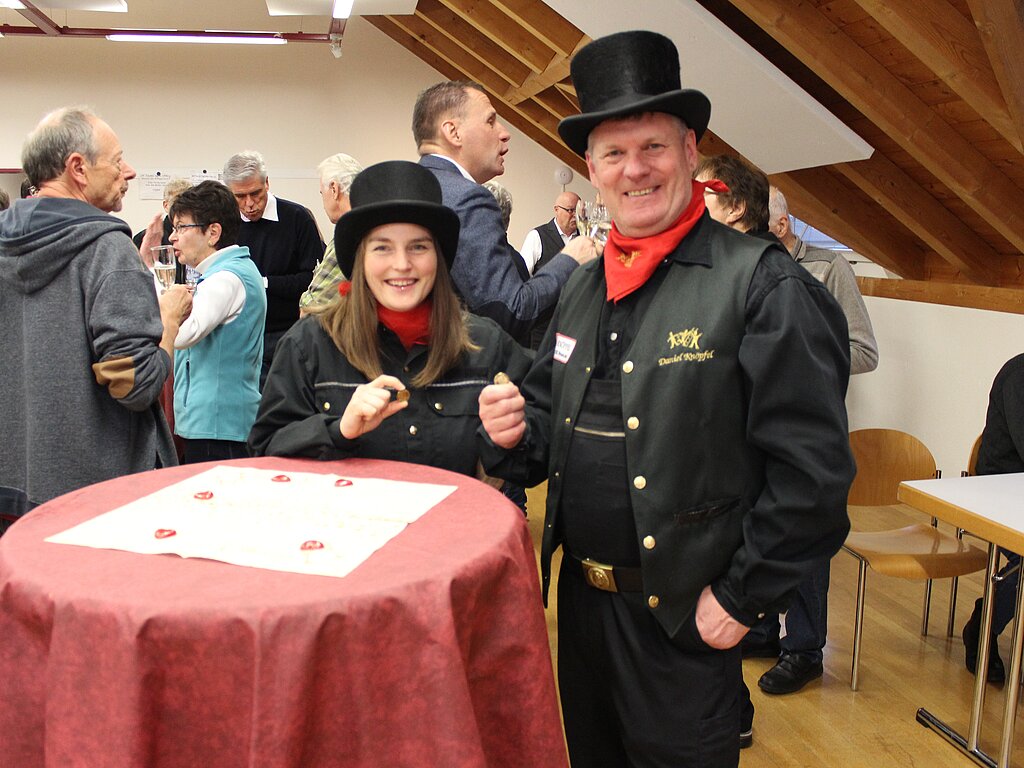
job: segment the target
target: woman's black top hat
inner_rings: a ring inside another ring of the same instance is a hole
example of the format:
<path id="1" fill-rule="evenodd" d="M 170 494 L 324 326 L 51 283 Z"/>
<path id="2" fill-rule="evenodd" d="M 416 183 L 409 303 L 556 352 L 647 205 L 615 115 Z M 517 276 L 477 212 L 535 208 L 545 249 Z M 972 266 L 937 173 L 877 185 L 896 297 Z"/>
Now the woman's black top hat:
<path id="1" fill-rule="evenodd" d="M 711 104 L 701 91 L 681 88 L 678 52 L 673 42 L 665 36 L 650 31 L 626 31 L 597 39 L 580 50 L 571 62 L 571 76 L 581 108 L 581 114 L 565 118 L 558 124 L 558 131 L 566 145 L 580 156 L 585 156 L 589 132 L 600 123 L 607 119 L 645 112 L 663 112 L 679 117 L 695 132 L 698 142 L 706 129 L 710 118 Z"/>
<path id="2" fill-rule="evenodd" d="M 386 161 L 366 168 L 355 177 L 349 193 L 352 209 L 339 218 L 335 228 L 335 249 L 339 265 L 345 274 L 351 276 L 356 250 L 367 233 L 379 226 L 392 223 L 411 223 L 424 227 L 433 234 L 441 254 L 450 270 L 457 248 L 460 225 L 456 212 L 442 204 L 442 195 L 439 183 L 431 172 L 418 164 L 407 161 Z"/>

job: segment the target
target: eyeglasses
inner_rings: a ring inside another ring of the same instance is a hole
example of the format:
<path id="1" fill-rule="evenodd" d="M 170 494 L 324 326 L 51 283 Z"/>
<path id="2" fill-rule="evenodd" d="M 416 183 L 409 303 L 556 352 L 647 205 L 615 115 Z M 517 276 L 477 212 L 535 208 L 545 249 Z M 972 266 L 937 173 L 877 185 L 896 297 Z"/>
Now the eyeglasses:
<path id="1" fill-rule="evenodd" d="M 190 228 L 202 228 L 208 225 L 193 223 L 191 224 L 177 224 L 172 226 L 172 231 L 176 234 L 181 234 L 182 230 Z"/>
<path id="2" fill-rule="evenodd" d="M 555 205 L 554 208 L 557 209 L 564 211 L 571 214 L 575 214 L 575 209 L 557 205 Z"/>

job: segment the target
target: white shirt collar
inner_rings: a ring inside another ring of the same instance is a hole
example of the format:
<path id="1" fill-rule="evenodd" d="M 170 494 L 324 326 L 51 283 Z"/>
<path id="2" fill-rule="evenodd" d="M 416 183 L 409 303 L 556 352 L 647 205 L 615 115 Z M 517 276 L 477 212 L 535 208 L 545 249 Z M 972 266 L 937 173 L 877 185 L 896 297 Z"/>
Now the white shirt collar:
<path id="1" fill-rule="evenodd" d="M 277 199 L 272 193 L 268 192 L 267 197 L 267 203 L 262 217 L 260 218 L 278 222 L 279 220 Z M 240 213 L 241 219 L 245 222 L 251 221 L 245 215 Z"/>
<path id="2" fill-rule="evenodd" d="M 431 156 L 440 158 L 449 162 L 454 165 L 459 172 L 467 179 L 476 183 L 475 179 L 457 162 L 450 157 L 435 153 L 430 153 Z"/>

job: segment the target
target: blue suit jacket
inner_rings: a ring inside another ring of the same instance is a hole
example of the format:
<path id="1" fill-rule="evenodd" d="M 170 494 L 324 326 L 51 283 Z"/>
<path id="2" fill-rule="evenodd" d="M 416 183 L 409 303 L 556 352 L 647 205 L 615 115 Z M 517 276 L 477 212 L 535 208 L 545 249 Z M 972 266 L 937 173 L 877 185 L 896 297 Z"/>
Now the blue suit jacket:
<path id="1" fill-rule="evenodd" d="M 464 177 L 452 162 L 429 154 L 420 158 L 420 163 L 434 174 L 441 186 L 443 203 L 454 210 L 459 218 L 461 227 L 457 252 L 453 260 L 452 277 L 457 291 L 471 313 L 491 318 L 521 343 L 528 342 L 530 329 L 539 315 L 556 303 L 562 286 L 577 265 L 575 259 L 560 253 L 530 279 L 524 281 L 516 266 L 523 259 L 509 243 L 502 225 L 500 209 L 490 192 L 483 186 Z"/>

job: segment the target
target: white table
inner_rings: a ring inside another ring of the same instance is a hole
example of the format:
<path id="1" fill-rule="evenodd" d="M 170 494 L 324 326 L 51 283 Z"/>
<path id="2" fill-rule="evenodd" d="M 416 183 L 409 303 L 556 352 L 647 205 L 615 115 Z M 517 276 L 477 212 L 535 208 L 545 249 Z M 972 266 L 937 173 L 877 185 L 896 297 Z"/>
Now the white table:
<path id="1" fill-rule="evenodd" d="M 917 721 L 938 733 L 978 763 L 993 768 L 1007 768 L 1012 744 L 1020 677 L 1022 642 L 1021 618 L 1024 613 L 1024 591 L 1018 589 L 1017 604 L 1013 627 L 1012 649 L 1006 685 L 1002 736 L 998 762 L 978 747 L 989 658 L 992 616 L 993 578 L 996 574 L 998 546 L 1019 553 L 1024 552 L 1024 473 L 901 482 L 898 493 L 899 499 L 929 515 L 966 530 L 989 542 L 987 575 L 983 601 L 983 617 L 978 649 L 976 676 L 969 731 L 966 738 L 922 707 L 918 710 Z"/>

